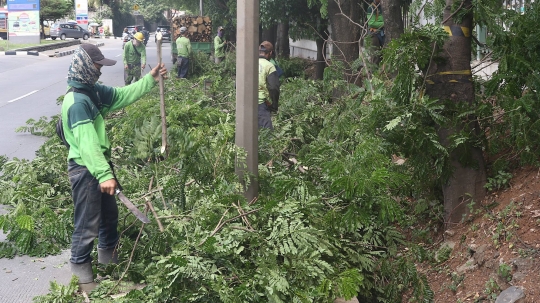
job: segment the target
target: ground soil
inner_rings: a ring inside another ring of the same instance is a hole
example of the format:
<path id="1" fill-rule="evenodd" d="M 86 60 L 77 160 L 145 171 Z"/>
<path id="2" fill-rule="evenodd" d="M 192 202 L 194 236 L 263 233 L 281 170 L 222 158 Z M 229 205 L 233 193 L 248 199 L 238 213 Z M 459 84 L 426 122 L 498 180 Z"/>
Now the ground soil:
<path id="1" fill-rule="evenodd" d="M 436 239 L 436 248 L 446 243 L 455 245 L 448 259 L 436 265 L 432 263 L 418 264 L 418 270 L 425 274 L 435 295 L 435 303 L 476 302 L 494 302 L 500 292 L 511 286 L 523 287 L 526 295 L 524 302 L 535 303 L 540 302 L 540 273 L 537 269 L 540 263 L 540 169 L 531 167 L 525 167 L 513 172 L 509 187 L 489 194 L 475 213 L 465 222 L 450 228 Z"/>

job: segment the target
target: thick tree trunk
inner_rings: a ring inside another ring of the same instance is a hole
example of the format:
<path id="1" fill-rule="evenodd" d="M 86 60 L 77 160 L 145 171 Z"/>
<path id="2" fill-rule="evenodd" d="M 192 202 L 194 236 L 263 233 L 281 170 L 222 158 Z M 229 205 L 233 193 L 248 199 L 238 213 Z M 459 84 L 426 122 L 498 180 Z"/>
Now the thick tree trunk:
<path id="1" fill-rule="evenodd" d="M 470 9 L 472 5 L 471 0 L 447 0 L 443 19 L 445 28 L 451 35 L 443 47 L 441 60 L 433 60 L 428 71 L 428 78 L 426 90 L 426 94 L 441 101 L 466 102 L 472 106 L 475 99 L 475 93 L 471 73 L 471 37 L 473 16 L 472 11 L 463 17 L 461 24 L 455 24 L 452 18 L 455 14 L 452 8 L 453 2 L 458 3 L 453 7 L 458 7 L 462 10 Z M 481 148 L 474 146 L 462 146 L 453 151 L 450 156 L 452 175 L 443 187 L 445 218 L 447 224 L 460 222 L 464 216 L 469 213 L 468 205 L 473 201 L 477 205 L 482 201 L 485 195 L 486 171 L 484 160 Z M 445 146 L 449 146 L 450 136 L 461 131 L 468 131 L 475 136 L 481 131 L 474 117 L 470 117 L 467 121 L 463 121 L 461 125 L 447 128 L 441 127 L 438 132 L 441 143 Z"/>
<path id="2" fill-rule="evenodd" d="M 286 21 L 278 24 L 277 31 L 276 54 L 281 58 L 289 58 L 290 56 L 289 33 L 289 24 L 288 20 Z"/>
<path id="3" fill-rule="evenodd" d="M 277 37 L 277 24 L 276 24 L 266 29 L 262 29 L 261 36 L 261 41 L 259 42 L 265 41 L 270 41 L 275 48 Z"/>
<path id="4" fill-rule="evenodd" d="M 354 70 L 351 70 L 350 66 L 359 56 L 359 50 L 360 28 L 351 21 L 358 22 L 360 19 L 361 1 L 355 0 L 328 0 L 328 15 L 332 30 L 331 34 L 333 46 L 333 59 L 341 61 L 345 64 L 346 71 L 345 72 L 347 81 L 352 83 L 356 80 L 358 71 Z"/>
<path id="5" fill-rule="evenodd" d="M 384 1 L 384 0 L 379 3 L 382 7 L 384 19 L 385 45 L 387 45 L 390 41 L 394 39 L 399 38 L 404 31 L 404 27 L 402 10 L 401 1 Z"/>

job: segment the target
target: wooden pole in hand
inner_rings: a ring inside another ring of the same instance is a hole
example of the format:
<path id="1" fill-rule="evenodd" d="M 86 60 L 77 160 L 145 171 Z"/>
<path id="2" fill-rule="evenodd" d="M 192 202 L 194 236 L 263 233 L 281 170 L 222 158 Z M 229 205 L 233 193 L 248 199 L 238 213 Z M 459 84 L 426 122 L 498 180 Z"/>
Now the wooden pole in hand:
<path id="1" fill-rule="evenodd" d="M 159 81 L 160 95 L 160 110 L 161 114 L 162 132 L 162 142 L 161 153 L 166 155 L 167 147 L 168 149 L 167 142 L 167 135 L 166 114 L 165 110 L 164 89 L 164 85 L 163 76 L 160 75 Z M 157 44 L 158 66 L 161 66 L 162 62 L 162 36 L 161 32 L 156 33 Z"/>

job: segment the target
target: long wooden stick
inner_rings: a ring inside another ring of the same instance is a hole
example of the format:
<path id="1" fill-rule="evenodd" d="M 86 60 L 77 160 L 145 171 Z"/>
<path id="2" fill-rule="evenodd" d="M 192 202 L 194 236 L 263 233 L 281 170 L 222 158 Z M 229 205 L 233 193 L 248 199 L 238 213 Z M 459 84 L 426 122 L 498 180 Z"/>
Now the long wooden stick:
<path id="1" fill-rule="evenodd" d="M 166 114 L 165 110 L 164 89 L 164 85 L 163 76 L 160 75 L 159 81 L 160 95 L 160 107 L 162 127 L 162 142 L 161 153 L 165 155 L 168 147 L 167 142 L 167 135 Z M 158 65 L 161 66 L 162 62 L 162 35 L 160 32 L 156 34 L 157 43 Z"/>

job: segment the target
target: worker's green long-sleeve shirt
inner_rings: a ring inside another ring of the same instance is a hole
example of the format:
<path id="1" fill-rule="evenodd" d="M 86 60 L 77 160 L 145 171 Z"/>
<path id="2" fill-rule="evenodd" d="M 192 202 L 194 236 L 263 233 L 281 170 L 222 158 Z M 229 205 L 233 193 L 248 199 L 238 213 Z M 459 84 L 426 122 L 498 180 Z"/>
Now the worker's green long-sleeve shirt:
<path id="1" fill-rule="evenodd" d="M 217 58 L 221 58 L 225 57 L 225 41 L 223 41 L 223 39 L 216 35 L 216 36 L 214 39 L 214 46 L 215 52 L 214 56 Z"/>
<path id="2" fill-rule="evenodd" d="M 191 53 L 191 45 L 190 41 L 187 37 L 181 36 L 176 40 L 176 46 L 178 54 L 178 56 L 188 58 Z"/>
<path id="3" fill-rule="evenodd" d="M 123 60 L 124 65 L 129 64 L 134 64 L 141 65 L 146 64 L 146 49 L 145 44 L 141 43 L 136 47 L 133 45 L 133 41 L 130 41 L 126 43 L 124 47 Z M 136 53 L 135 49 L 135 47 L 137 51 Z M 137 54 L 138 51 L 139 54 Z"/>
<path id="4" fill-rule="evenodd" d="M 111 148 L 105 127 L 104 116 L 111 112 L 130 105 L 152 89 L 155 85 L 155 81 L 151 74 L 148 74 L 139 81 L 125 87 L 117 88 L 96 84 L 92 87 L 75 81 L 69 81 L 68 85 L 87 92 L 90 95 L 98 95 L 99 103 L 94 103 L 86 94 L 75 92 L 70 92 L 65 95 L 62 107 L 62 124 L 66 140 L 70 146 L 67 160 L 73 159 L 77 164 L 87 167 L 89 171 L 100 183 L 114 178 L 108 162 L 111 156 Z"/>
<path id="5" fill-rule="evenodd" d="M 384 19 L 382 13 L 381 5 L 379 4 L 380 5 L 371 4 L 369 7 L 367 12 L 369 17 L 368 18 L 368 24 L 369 28 L 375 29 L 379 29 L 383 27 L 384 27 Z"/>

